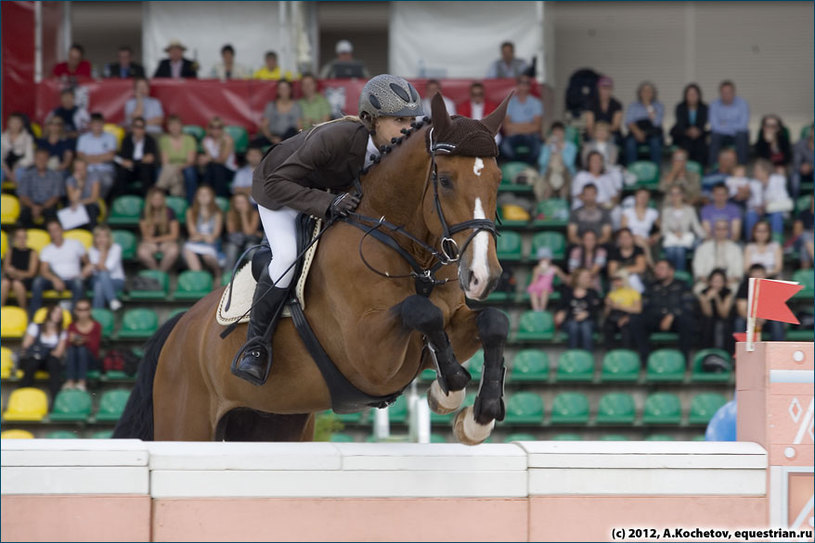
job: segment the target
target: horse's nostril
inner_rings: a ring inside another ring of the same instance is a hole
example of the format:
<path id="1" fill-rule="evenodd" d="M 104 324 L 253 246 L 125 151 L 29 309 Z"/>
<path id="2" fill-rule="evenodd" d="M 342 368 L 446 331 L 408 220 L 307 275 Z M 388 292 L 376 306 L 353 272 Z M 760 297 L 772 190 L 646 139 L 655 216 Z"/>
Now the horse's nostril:
<path id="1" fill-rule="evenodd" d="M 473 277 L 472 282 L 474 286 L 477 286 L 479 283 L 479 281 L 477 277 Z"/>

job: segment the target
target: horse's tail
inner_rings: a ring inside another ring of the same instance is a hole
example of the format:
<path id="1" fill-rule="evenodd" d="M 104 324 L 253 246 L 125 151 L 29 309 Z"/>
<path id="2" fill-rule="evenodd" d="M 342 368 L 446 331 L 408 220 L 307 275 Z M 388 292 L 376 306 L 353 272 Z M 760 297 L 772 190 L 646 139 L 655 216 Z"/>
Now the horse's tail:
<path id="1" fill-rule="evenodd" d="M 164 323 L 147 343 L 144 355 L 140 363 L 136 384 L 132 391 L 124 411 L 113 432 L 113 438 L 135 438 L 147 441 L 153 440 L 154 434 L 153 405 L 153 384 L 161 350 L 172 330 L 183 314 L 179 314 Z"/>

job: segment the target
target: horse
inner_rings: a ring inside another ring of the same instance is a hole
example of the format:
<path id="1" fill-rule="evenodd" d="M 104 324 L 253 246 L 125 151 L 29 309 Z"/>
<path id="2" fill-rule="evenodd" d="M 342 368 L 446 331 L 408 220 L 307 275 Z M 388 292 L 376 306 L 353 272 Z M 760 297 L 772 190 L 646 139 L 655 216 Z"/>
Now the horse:
<path id="1" fill-rule="evenodd" d="M 508 317 L 497 308 L 471 309 L 465 299 L 483 300 L 493 290 L 502 272 L 496 253 L 494 218 L 501 173 L 494 156 L 465 156 L 468 148 L 495 136 L 505 115 L 508 97 L 496 111 L 480 121 L 449 115 L 439 94 L 432 100 L 431 117 L 416 122 L 382 150 L 382 156 L 358 178 L 363 193 L 358 208 L 348 219 L 334 223 L 323 232 L 307 281 L 305 315 L 320 343 L 343 377 L 366 395 L 395 399 L 423 369 L 435 366 L 437 377 L 428 390 L 428 402 L 435 413 L 450 414 L 461 406 L 470 375 L 459 362 L 468 360 L 482 346 L 485 354 L 482 381 L 473 405 L 459 412 L 454 421 L 454 434 L 461 443 L 479 444 L 489 436 L 496 420 L 503 420 L 504 347 L 509 329 Z M 216 310 L 224 286 L 198 301 L 192 308 L 165 323 L 148 343 L 134 390 L 114 433 L 115 438 L 134 437 L 149 440 L 311 441 L 315 414 L 334 407 L 330 388 L 289 319 L 281 319 L 272 339 L 273 362 L 267 383 L 259 387 L 231 375 L 229 363 L 243 342 L 243 325 L 224 339 L 220 335 L 224 328 L 216 322 Z"/>

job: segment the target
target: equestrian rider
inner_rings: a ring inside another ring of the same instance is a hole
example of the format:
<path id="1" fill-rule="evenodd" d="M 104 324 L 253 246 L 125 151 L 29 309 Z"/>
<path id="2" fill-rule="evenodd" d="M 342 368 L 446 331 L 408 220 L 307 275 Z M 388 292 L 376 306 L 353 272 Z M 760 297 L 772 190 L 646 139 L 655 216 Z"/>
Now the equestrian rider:
<path id="1" fill-rule="evenodd" d="M 379 149 L 401 135 L 422 112 L 421 99 L 415 88 L 401 77 L 385 74 L 370 79 L 363 88 L 359 104 L 359 117 L 349 117 L 324 123 L 281 142 L 269 151 L 254 172 L 252 195 L 259 205 L 260 216 L 273 256 L 267 268 L 262 271 L 254 294 L 246 343 L 238 354 L 239 359 L 232 366 L 235 375 L 257 385 L 263 385 L 268 377 L 272 361 L 271 340 L 279 314 L 278 307 L 285 301 L 294 273 L 294 263 L 297 254 L 295 228 L 297 216 L 301 213 L 330 220 L 344 216 L 358 206 L 359 198 L 348 192 L 358 172 L 379 156 Z"/>

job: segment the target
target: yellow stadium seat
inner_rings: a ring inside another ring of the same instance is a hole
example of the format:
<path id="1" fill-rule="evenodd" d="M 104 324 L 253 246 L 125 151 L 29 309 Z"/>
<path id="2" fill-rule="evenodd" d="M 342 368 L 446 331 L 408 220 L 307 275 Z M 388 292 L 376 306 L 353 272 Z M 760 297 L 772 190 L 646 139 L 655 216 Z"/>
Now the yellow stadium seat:
<path id="1" fill-rule="evenodd" d="M 5 347 L 0 347 L 0 379 L 7 379 L 11 377 L 14 366 L 14 362 L 12 356 L 12 351 Z M 21 373 L 19 370 L 17 373 Z"/>
<path id="2" fill-rule="evenodd" d="M 63 232 L 66 239 L 73 239 L 78 241 L 82 243 L 86 250 L 92 246 L 93 238 L 92 233 L 86 230 L 80 229 L 74 229 Z"/>
<path id="3" fill-rule="evenodd" d="M 119 148 L 123 139 L 125 135 L 125 130 L 121 127 L 115 124 L 111 123 L 106 123 L 103 128 L 104 131 L 112 134 L 116 137 L 117 143 L 117 149 Z"/>
<path id="4" fill-rule="evenodd" d="M 37 324 L 41 324 L 45 321 L 47 308 L 46 307 L 42 307 L 36 311 L 33 318 L 33 322 Z M 67 309 L 63 309 L 63 328 L 66 329 L 71 323 L 71 313 Z"/>
<path id="5" fill-rule="evenodd" d="M 13 391 L 9 398 L 7 408 L 3 415 L 3 421 L 40 421 L 48 414 L 48 399 L 45 392 L 36 388 L 20 388 Z"/>
<path id="6" fill-rule="evenodd" d="M 42 138 L 42 129 L 41 125 L 35 122 L 31 122 L 30 125 L 31 130 L 36 138 Z"/>
<path id="7" fill-rule="evenodd" d="M 5 306 L 0 309 L 0 337 L 5 339 L 10 338 L 22 338 L 28 323 L 26 312 L 21 308 L 14 306 Z"/>
<path id="8" fill-rule="evenodd" d="M 4 258 L 6 253 L 8 249 L 8 239 L 7 235 L 5 231 L 0 231 L 0 258 Z"/>
<path id="9" fill-rule="evenodd" d="M 34 439 L 34 435 L 30 432 L 25 430 L 17 429 L 7 430 L 0 433 L 0 439 Z"/>
<path id="10" fill-rule="evenodd" d="M 37 229 L 29 229 L 27 232 L 27 246 L 32 249 L 36 250 L 39 254 L 44 247 L 51 243 L 50 235 L 45 230 Z"/>
<path id="11" fill-rule="evenodd" d="M 16 196 L 8 194 L 2 194 L 0 197 L 0 224 L 5 225 L 10 225 L 16 222 L 20 213 L 20 206 L 18 198 Z"/>
<path id="12" fill-rule="evenodd" d="M 105 201 L 101 198 L 97 199 L 97 204 L 99 208 L 99 215 L 97 218 L 97 223 L 104 223 L 107 217 L 107 207 Z"/>

